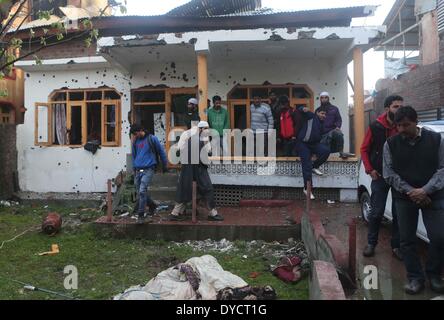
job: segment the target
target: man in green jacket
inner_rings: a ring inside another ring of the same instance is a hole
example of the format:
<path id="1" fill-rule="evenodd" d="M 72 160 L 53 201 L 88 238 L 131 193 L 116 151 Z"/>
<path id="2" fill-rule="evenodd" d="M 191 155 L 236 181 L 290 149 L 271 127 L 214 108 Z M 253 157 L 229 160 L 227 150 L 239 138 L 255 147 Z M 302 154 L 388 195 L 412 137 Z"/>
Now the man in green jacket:
<path id="1" fill-rule="evenodd" d="M 221 103 L 222 101 L 221 97 L 217 95 L 213 97 L 213 107 L 208 110 L 208 121 L 210 128 L 215 129 L 219 133 L 220 141 L 220 146 L 222 151 L 226 150 L 226 143 L 224 137 L 224 129 L 230 129 L 229 117 L 228 112 L 225 108 L 223 108 Z M 223 152 L 219 153 L 220 154 Z"/>

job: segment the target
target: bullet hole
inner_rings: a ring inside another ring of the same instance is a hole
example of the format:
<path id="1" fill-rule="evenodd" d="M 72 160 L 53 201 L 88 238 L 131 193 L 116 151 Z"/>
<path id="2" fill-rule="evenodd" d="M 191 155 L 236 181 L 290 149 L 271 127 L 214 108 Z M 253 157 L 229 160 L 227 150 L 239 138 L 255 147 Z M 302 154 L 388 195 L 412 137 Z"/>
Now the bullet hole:
<path id="1" fill-rule="evenodd" d="M 128 86 L 132 86 L 132 82 L 127 83 L 130 85 Z"/>
<path id="2" fill-rule="evenodd" d="M 264 31 L 264 34 L 267 34 L 268 32 L 269 31 Z"/>
<path id="3" fill-rule="evenodd" d="M 189 40 L 189 44 L 193 45 L 197 42 L 197 38 L 192 38 Z"/>
<path id="4" fill-rule="evenodd" d="M 176 74 L 176 70 L 173 70 L 173 73 Z"/>
<path id="5" fill-rule="evenodd" d="M 101 72 L 97 71 L 96 70 L 96 74 L 99 74 Z"/>
<path id="6" fill-rule="evenodd" d="M 32 150 L 35 150 L 35 148 L 33 147 L 29 148 Z"/>
<path id="7" fill-rule="evenodd" d="M 87 81 L 89 78 L 87 75 L 86 77 Z"/>
<path id="8" fill-rule="evenodd" d="M 243 82 L 246 82 L 248 80 L 245 78 L 243 78 Z"/>
<path id="9" fill-rule="evenodd" d="M 127 94 L 124 94 L 125 99 L 127 96 Z"/>
<path id="10" fill-rule="evenodd" d="M 230 85 L 228 84 L 230 83 L 226 82 L 226 86 Z"/>
<path id="11" fill-rule="evenodd" d="M 165 73 L 163 72 L 160 73 L 160 78 L 161 78 L 165 77 Z"/>
<path id="12" fill-rule="evenodd" d="M 94 82 L 95 85 L 97 85 L 97 82 Z"/>
<path id="13" fill-rule="evenodd" d="M 230 79 L 233 77 L 231 76 L 227 77 Z"/>
<path id="14" fill-rule="evenodd" d="M 237 82 L 238 81 L 233 81 L 234 86 Z"/>
<path id="15" fill-rule="evenodd" d="M 218 80 L 217 79 L 217 83 L 220 83 L 222 81 Z"/>
<path id="16" fill-rule="evenodd" d="M 40 136 L 39 138 L 41 141 L 42 137 L 42 136 Z"/>
<path id="17" fill-rule="evenodd" d="M 61 163 L 59 161 L 58 166 L 61 166 Z"/>
<path id="18" fill-rule="evenodd" d="M 53 75 L 53 79 L 54 78 L 57 76 Z"/>
<path id="19" fill-rule="evenodd" d="M 168 71 L 168 67 L 165 67 L 165 71 Z"/>
<path id="20" fill-rule="evenodd" d="M 174 69 L 176 68 L 176 65 L 173 61 L 171 64 L 171 68 Z"/>
<path id="21" fill-rule="evenodd" d="M 184 73 L 182 76 L 182 79 L 186 82 L 190 81 L 189 80 L 187 77 L 187 74 Z"/>
<path id="22" fill-rule="evenodd" d="M 29 79 L 30 75 L 29 72 L 28 74 L 27 72 L 26 77 L 28 77 Z"/>
<path id="23" fill-rule="evenodd" d="M 160 80 L 165 81 L 166 81 L 166 77 L 164 77 Z"/>
<path id="24" fill-rule="evenodd" d="M 46 74 L 43 74 L 43 77 L 46 77 Z"/>
<path id="25" fill-rule="evenodd" d="M 75 187 L 71 188 L 74 190 L 75 190 Z"/>
<path id="26" fill-rule="evenodd" d="M 325 85 L 326 86 L 329 84 L 326 82 Z"/>
<path id="27" fill-rule="evenodd" d="M 333 84 L 336 86 L 339 84 L 336 82 Z"/>
<path id="28" fill-rule="evenodd" d="M 102 80 L 101 84 L 103 85 L 104 83 Z"/>
<path id="29" fill-rule="evenodd" d="M 95 169 L 98 170 L 98 166 L 96 166 Z"/>
<path id="30" fill-rule="evenodd" d="M 152 51 L 147 52 L 150 54 L 152 54 Z"/>
<path id="31" fill-rule="evenodd" d="M 77 190 L 77 194 L 81 193 L 79 192 L 81 191 Z"/>
<path id="32" fill-rule="evenodd" d="M 196 80 L 196 77 L 194 75 L 193 80 Z"/>
<path id="33" fill-rule="evenodd" d="M 130 77 L 130 80 L 134 79 L 133 78 L 132 74 Z"/>
<path id="34" fill-rule="evenodd" d="M 41 83 L 41 80 L 37 81 L 40 83 Z"/>

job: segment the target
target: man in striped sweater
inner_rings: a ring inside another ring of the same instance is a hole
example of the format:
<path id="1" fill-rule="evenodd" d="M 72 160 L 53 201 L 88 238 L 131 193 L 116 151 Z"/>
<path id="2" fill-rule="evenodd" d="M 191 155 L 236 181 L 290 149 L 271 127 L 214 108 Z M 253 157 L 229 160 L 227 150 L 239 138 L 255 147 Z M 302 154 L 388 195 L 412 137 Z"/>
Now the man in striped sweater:
<path id="1" fill-rule="evenodd" d="M 257 153 L 257 135 L 264 135 L 264 155 L 268 155 L 268 130 L 274 130 L 274 120 L 272 112 L 270 106 L 267 104 L 262 102 L 261 96 L 254 96 L 253 104 L 250 106 L 251 118 L 251 129 L 253 130 L 255 137 L 255 153 Z"/>

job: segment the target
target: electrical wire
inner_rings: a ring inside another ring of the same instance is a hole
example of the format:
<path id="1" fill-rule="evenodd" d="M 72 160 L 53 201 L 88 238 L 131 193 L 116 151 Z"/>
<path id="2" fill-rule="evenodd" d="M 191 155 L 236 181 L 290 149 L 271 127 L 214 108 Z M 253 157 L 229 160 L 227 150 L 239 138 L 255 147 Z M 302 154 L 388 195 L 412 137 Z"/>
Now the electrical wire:
<path id="1" fill-rule="evenodd" d="M 54 291 L 42 288 L 36 287 L 21 281 L 0 276 L 0 279 L 4 279 L 5 280 L 23 285 L 23 288 L 26 290 L 38 292 L 39 291 L 41 292 L 59 296 L 65 298 L 72 300 L 78 300 L 80 299 L 70 296 Z"/>

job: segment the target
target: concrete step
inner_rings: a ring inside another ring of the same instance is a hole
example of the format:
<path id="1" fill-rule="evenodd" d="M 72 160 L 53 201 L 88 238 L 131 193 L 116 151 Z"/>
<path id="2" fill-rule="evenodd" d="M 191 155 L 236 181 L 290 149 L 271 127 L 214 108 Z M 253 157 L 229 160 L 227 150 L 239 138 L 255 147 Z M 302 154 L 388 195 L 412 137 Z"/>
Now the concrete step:
<path id="1" fill-rule="evenodd" d="M 152 199 L 158 201 L 174 201 L 176 194 L 176 187 L 159 187 L 153 184 L 149 189 L 149 194 Z"/>
<path id="2" fill-rule="evenodd" d="M 151 185 L 157 187 L 176 187 L 179 176 L 177 173 L 168 173 L 166 174 L 158 174 L 154 175 L 153 180 Z"/>

